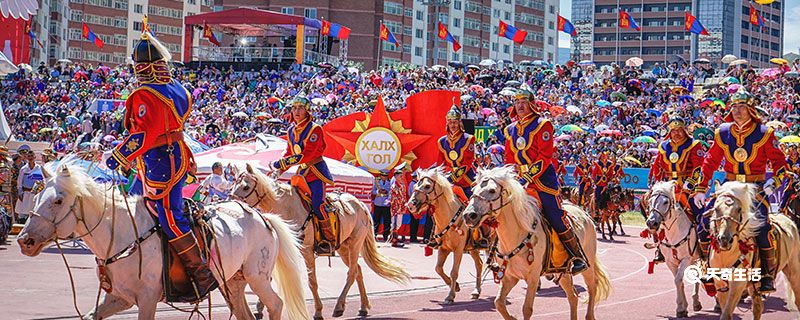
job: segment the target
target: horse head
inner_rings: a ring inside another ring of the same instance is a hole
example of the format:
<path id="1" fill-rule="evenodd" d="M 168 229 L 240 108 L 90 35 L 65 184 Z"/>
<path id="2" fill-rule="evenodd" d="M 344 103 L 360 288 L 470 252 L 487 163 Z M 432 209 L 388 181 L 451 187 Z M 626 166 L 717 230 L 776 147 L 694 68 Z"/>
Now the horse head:
<path id="1" fill-rule="evenodd" d="M 510 216 L 516 219 L 521 228 L 531 231 L 538 220 L 538 211 L 534 208 L 539 208 L 539 204 L 527 194 L 524 188 L 517 180 L 513 167 L 507 166 L 485 170 L 479 170 L 473 192 L 468 204 L 464 211 L 464 220 L 469 227 L 474 227 L 487 220 L 499 218 L 505 212 L 511 212 Z"/>
<path id="2" fill-rule="evenodd" d="M 233 188 L 231 190 L 230 197 L 241 201 L 252 207 L 258 207 L 265 198 L 271 195 L 270 191 L 268 187 L 270 183 L 271 178 L 256 169 L 248 163 L 246 166 L 246 170 L 237 172 Z"/>
<path id="3" fill-rule="evenodd" d="M 726 251 L 731 249 L 733 242 L 735 236 L 742 240 L 748 239 L 754 236 L 761 225 L 755 217 L 753 207 L 753 201 L 755 201 L 757 190 L 755 185 L 732 181 L 727 182 L 721 185 L 715 181 L 715 194 L 716 198 L 713 208 L 705 214 L 710 215 L 710 224 L 711 234 L 717 244 L 720 251 Z"/>
<path id="4" fill-rule="evenodd" d="M 659 230 L 665 221 L 672 218 L 673 211 L 678 209 L 678 205 L 674 191 L 675 189 L 674 181 L 666 181 L 657 183 L 653 186 L 649 195 L 646 206 L 647 210 L 646 224 L 650 231 L 655 232 Z"/>
<path id="5" fill-rule="evenodd" d="M 437 167 L 429 169 L 417 169 L 418 182 L 415 184 L 406 206 L 411 214 L 418 215 L 432 205 L 442 197 L 448 197 L 450 201 L 452 198 L 452 192 L 448 189 L 452 186 L 445 176 L 443 168 Z"/>
<path id="6" fill-rule="evenodd" d="M 57 169 L 58 173 L 54 176 L 45 168 L 41 168 L 45 179 L 43 190 L 35 196 L 33 209 L 29 215 L 29 219 L 17 238 L 22 254 L 29 256 L 37 256 L 50 241 L 65 238 L 74 233 L 78 223 L 78 215 L 84 216 L 82 199 L 96 197 L 91 191 L 98 186 L 89 176 L 77 169 L 71 169 L 66 166 L 62 166 Z"/>

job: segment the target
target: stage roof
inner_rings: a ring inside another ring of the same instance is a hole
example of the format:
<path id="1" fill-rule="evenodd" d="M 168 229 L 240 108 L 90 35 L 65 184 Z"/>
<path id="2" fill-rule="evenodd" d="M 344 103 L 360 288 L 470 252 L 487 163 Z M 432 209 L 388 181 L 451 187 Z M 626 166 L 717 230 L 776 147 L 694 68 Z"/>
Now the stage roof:
<path id="1" fill-rule="evenodd" d="M 205 24 L 220 26 L 227 29 L 241 30 L 245 32 L 266 29 L 257 25 L 300 25 L 304 24 L 304 18 L 305 17 L 264 10 L 248 8 L 237 8 L 228 10 L 198 14 L 185 17 L 184 25 L 197 25 L 201 26 Z"/>

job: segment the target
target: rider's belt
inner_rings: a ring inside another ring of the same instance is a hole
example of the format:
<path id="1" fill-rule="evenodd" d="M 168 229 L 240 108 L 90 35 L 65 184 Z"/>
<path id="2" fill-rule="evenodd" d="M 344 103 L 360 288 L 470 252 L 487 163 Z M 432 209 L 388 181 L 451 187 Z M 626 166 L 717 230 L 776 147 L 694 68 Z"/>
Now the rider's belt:
<path id="1" fill-rule="evenodd" d="M 690 173 L 686 172 L 679 172 L 673 171 L 671 174 L 672 179 L 685 179 L 689 177 L 690 175 Z"/>
<path id="2" fill-rule="evenodd" d="M 304 169 L 308 167 L 316 164 L 324 160 L 323 159 L 321 156 L 320 156 L 300 165 L 300 169 Z"/>
<path id="3" fill-rule="evenodd" d="M 735 181 L 747 183 L 753 183 L 764 182 L 765 180 L 765 174 L 748 175 L 744 174 L 726 174 L 726 177 L 728 181 Z"/>
<path id="4" fill-rule="evenodd" d="M 165 145 L 169 142 L 168 141 L 173 143 L 178 141 L 182 141 L 183 139 L 183 132 L 181 131 L 173 131 L 173 132 L 161 135 L 156 138 L 152 147 L 153 148 Z"/>

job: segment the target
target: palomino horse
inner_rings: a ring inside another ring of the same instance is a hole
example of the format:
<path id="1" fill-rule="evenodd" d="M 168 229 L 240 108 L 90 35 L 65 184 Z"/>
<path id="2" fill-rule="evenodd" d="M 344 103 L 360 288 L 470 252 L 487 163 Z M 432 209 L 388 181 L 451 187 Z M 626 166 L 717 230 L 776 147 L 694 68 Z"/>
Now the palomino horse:
<path id="1" fill-rule="evenodd" d="M 438 256 L 435 270 L 450 288 L 450 292 L 445 299 L 445 303 L 453 303 L 456 293 L 460 290 L 457 280 L 461 261 L 469 234 L 469 230 L 462 221 L 461 214 L 465 206 L 453 193 L 452 184 L 448 181 L 441 168 L 425 170 L 417 170 L 419 182 L 415 185 L 407 205 L 411 214 L 416 214 L 426 207 L 436 208 L 433 215 L 435 230 L 431 241 L 437 241 L 440 245 L 438 249 Z M 482 262 L 480 258 L 478 249 L 473 249 L 468 251 L 476 266 L 476 286 L 471 295 L 471 299 L 478 299 L 481 293 L 482 273 Z M 443 271 L 444 263 L 450 253 L 454 253 L 452 269 L 449 276 Z"/>
<path id="2" fill-rule="evenodd" d="M 101 319 L 130 308 L 135 304 L 138 308 L 138 319 L 155 319 L 156 305 L 162 298 L 162 245 L 155 229 L 156 223 L 141 197 L 122 197 L 116 186 L 99 184 L 81 170 L 61 166 L 55 178 L 43 168 L 46 181 L 44 189 L 37 195 L 35 206 L 18 240 L 22 253 L 29 256 L 37 256 L 47 243 L 76 234 L 83 240 L 99 261 L 120 256 L 118 260 L 103 264 L 111 284 L 111 293 L 104 293 L 100 305 L 86 315 L 86 319 Z M 207 245 L 211 248 L 210 268 L 221 287 L 227 286 L 229 294 L 227 301 L 232 313 L 239 319 L 254 319 L 245 299 L 245 289 L 247 285 L 269 309 L 270 319 L 281 319 L 282 299 L 287 305 L 287 319 L 308 319 L 303 286 L 305 280 L 300 271 L 304 264 L 295 235 L 284 221 L 273 215 L 259 215 L 235 202 L 223 202 L 205 209 L 213 215 L 208 222 L 212 227 L 216 239 Z M 279 285 L 280 298 L 271 287 L 270 280 L 273 276 Z M 125 257 L 124 252 L 134 252 Z"/>
<path id="3" fill-rule="evenodd" d="M 506 307 L 506 297 L 520 279 L 527 283 L 526 295 L 523 305 L 523 317 L 528 320 L 533 314 L 533 303 L 546 260 L 533 263 L 535 259 L 547 259 L 546 255 L 548 234 L 545 228 L 538 200 L 528 194 L 519 182 L 512 167 L 503 167 L 479 172 L 474 189 L 474 193 L 465 211 L 465 220 L 469 226 L 478 225 L 487 219 L 496 219 L 497 227 L 498 247 L 497 258 L 502 260 L 506 268 L 500 280 L 500 289 L 494 301 L 496 309 L 506 319 L 513 319 Z M 592 219 L 584 210 L 566 201 L 563 207 L 573 222 L 572 227 L 582 246 L 587 258 L 588 269 L 582 273 L 589 295 L 586 319 L 595 319 L 595 304 L 607 298 L 611 288 L 607 273 L 603 265 L 597 257 L 597 242 Z M 565 272 L 558 281 L 569 301 L 571 319 L 577 320 L 578 295 L 573 286 L 573 276 Z"/>
<path id="4" fill-rule="evenodd" d="M 715 190 L 716 201 L 710 211 L 710 232 L 717 247 L 710 251 L 709 268 L 745 268 L 753 259 L 758 250 L 754 240 L 756 233 L 764 222 L 759 220 L 753 211 L 753 204 L 757 199 L 757 189 L 756 185 L 732 181 L 727 182 L 722 185 L 715 181 Z M 775 243 L 779 265 L 776 272 L 782 271 L 786 278 L 787 299 L 790 308 L 796 311 L 800 301 L 800 236 L 797 228 L 789 218 L 783 215 L 771 214 L 769 218 L 773 228 L 779 233 Z M 722 309 L 721 320 L 730 319 L 744 291 L 748 290 L 753 302 L 752 310 L 754 319 L 760 319 L 764 307 L 761 294 L 757 292 L 756 284 L 746 281 L 726 281 L 715 278 L 715 285 L 717 289 L 717 298 Z"/>
<path id="5" fill-rule="evenodd" d="M 647 201 L 648 215 L 646 223 L 651 232 L 657 234 L 663 230 L 664 238 L 656 249 L 662 251 L 666 263 L 673 275 L 677 293 L 677 302 L 676 318 L 688 317 L 688 304 L 684 290 L 684 272 L 688 266 L 696 263 L 699 257 L 696 229 L 693 222 L 687 215 L 684 209 L 676 199 L 674 180 L 656 183 L 652 188 Z M 700 283 L 695 283 L 692 298 L 694 311 L 702 311 L 702 306 L 699 300 L 699 291 Z"/>
<path id="6" fill-rule="evenodd" d="M 377 249 L 369 210 L 366 205 L 351 194 L 340 194 L 339 200 L 333 203 L 339 215 L 340 225 L 339 229 L 341 244 L 337 250 L 348 269 L 346 283 L 335 305 L 333 316 L 338 317 L 344 313 L 347 294 L 354 281 L 357 282 L 361 300 L 359 316 L 366 316 L 370 307 L 361 269 L 358 263 L 359 254 L 363 255 L 364 260 L 369 267 L 382 278 L 399 283 L 406 283 L 411 277 L 396 262 L 380 254 Z M 300 228 L 305 227 L 309 212 L 304 206 L 302 198 L 292 186 L 274 180 L 248 164 L 245 171 L 239 173 L 231 195 L 252 206 L 257 207 L 267 212 L 273 212 Z M 319 295 L 315 269 L 314 236 L 314 224 L 309 222 L 306 228 L 300 230 L 303 241 L 302 252 L 308 272 L 309 285 L 315 301 L 315 319 L 322 319 L 323 304 Z"/>

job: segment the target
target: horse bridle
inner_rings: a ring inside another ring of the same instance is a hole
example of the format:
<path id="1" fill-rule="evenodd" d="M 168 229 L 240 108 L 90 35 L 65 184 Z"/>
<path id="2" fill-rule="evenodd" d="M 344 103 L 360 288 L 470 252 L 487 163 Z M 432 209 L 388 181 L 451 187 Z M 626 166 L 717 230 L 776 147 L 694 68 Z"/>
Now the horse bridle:
<path id="1" fill-rule="evenodd" d="M 33 210 L 29 211 L 29 215 L 32 217 L 38 217 L 53 226 L 53 235 L 44 242 L 59 240 L 58 233 L 58 226 L 66 220 L 71 215 L 76 218 L 77 222 L 82 223 L 87 230 L 87 232 L 81 235 L 72 238 L 81 238 L 92 233 L 102 222 L 105 215 L 105 209 L 102 215 L 98 220 L 97 224 L 90 228 L 86 224 L 84 217 L 84 209 L 83 198 L 78 196 L 71 206 L 69 211 L 60 219 L 56 222 L 57 216 L 53 217 L 52 221 L 46 218 L 39 213 Z M 78 216 L 75 210 L 76 205 L 80 205 L 81 216 Z"/>
<path id="2" fill-rule="evenodd" d="M 655 202 L 657 200 L 662 197 L 668 198 L 668 207 L 667 212 L 671 212 L 673 207 L 675 203 L 674 199 L 670 197 L 666 194 L 662 192 L 651 194 L 651 201 Z M 656 212 L 661 220 L 662 225 L 666 221 L 667 217 L 666 215 L 667 213 L 657 209 L 652 203 L 650 210 Z M 664 226 L 666 230 L 670 230 L 673 225 L 677 220 L 672 223 L 669 227 L 665 225 Z"/>
<path id="3" fill-rule="evenodd" d="M 260 204 L 263 199 L 268 195 L 266 193 L 262 195 L 257 191 L 258 181 L 254 177 L 250 177 L 254 181 L 251 191 L 241 198 L 246 204 L 250 205 L 248 200 L 251 195 L 255 194 L 257 198 L 256 202 L 251 205 L 256 206 Z M 247 174 L 242 174 L 236 181 L 236 186 L 241 182 L 243 182 L 246 177 L 249 173 Z"/>
<path id="4" fill-rule="evenodd" d="M 421 205 L 427 205 L 429 206 L 433 204 L 433 202 L 437 200 L 445 194 L 442 190 L 437 191 L 438 184 L 431 178 L 426 176 L 421 179 L 419 185 L 424 181 L 428 180 L 432 187 L 430 191 L 424 193 L 425 199 Z M 430 196 L 432 193 L 434 196 L 431 200 Z"/>
<path id="5" fill-rule="evenodd" d="M 489 179 L 492 181 L 498 186 L 499 186 L 500 192 L 498 192 L 497 197 L 493 199 L 487 199 L 475 192 L 472 197 L 474 197 L 485 202 L 489 203 L 489 209 L 486 214 L 487 215 L 492 218 L 496 217 L 498 211 L 506 206 L 512 202 L 508 201 L 503 201 L 503 195 L 509 194 L 505 187 L 494 179 Z M 499 200 L 500 202 L 499 206 L 495 208 L 494 203 Z"/>
<path id="6" fill-rule="evenodd" d="M 744 228 L 749 221 L 742 222 L 741 211 L 739 219 L 735 219 L 729 215 L 725 215 L 720 217 L 709 217 L 710 222 L 714 222 L 722 220 L 729 221 L 737 224 L 738 227 L 734 236 L 738 236 L 738 235 Z M 730 194 L 721 194 L 716 196 L 721 199 L 722 197 L 729 198 L 738 203 L 738 199 L 734 195 Z M 715 223 L 711 229 L 716 233 L 717 224 Z M 741 203 L 739 202 L 740 210 L 744 210 L 741 207 Z M 715 205 L 716 208 L 716 202 Z"/>

